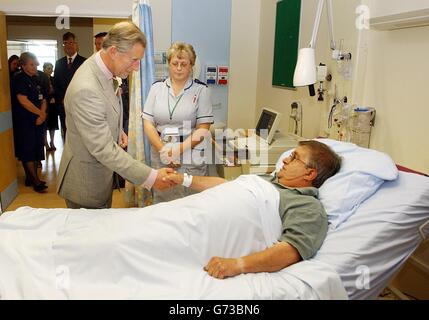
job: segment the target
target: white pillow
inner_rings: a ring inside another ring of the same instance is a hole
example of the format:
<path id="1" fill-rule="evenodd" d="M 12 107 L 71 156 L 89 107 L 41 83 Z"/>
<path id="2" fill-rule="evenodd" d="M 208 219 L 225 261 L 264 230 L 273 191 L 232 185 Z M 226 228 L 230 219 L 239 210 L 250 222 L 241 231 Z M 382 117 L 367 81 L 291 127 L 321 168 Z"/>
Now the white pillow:
<path id="1" fill-rule="evenodd" d="M 384 183 L 374 195 L 361 204 L 353 216 L 335 230 L 330 230 L 321 248 L 313 259 L 327 263 L 335 269 L 340 276 L 341 280 L 351 299 L 375 299 L 402 265 L 423 239 L 418 231 L 421 226 L 429 219 L 429 178 L 415 174 L 399 172 L 398 178 L 394 181 Z M 367 279 L 371 281 L 369 290 L 355 284 L 362 283 L 362 273 L 358 271 L 357 266 L 366 266 L 371 269 Z M 429 237 L 429 225 L 421 231 Z"/>
<path id="2" fill-rule="evenodd" d="M 338 154 L 342 157 L 342 165 L 340 171 L 335 175 L 326 181 L 319 189 L 319 198 L 327 212 L 329 221 L 332 227 L 335 228 L 345 221 L 354 213 L 361 203 L 375 193 L 385 180 L 395 180 L 398 175 L 397 167 L 390 157 L 386 154 L 373 150 L 362 148 L 352 144 L 329 139 L 314 139 L 329 146 Z M 289 150 L 281 156 L 276 165 L 276 172 L 280 170 L 282 166 L 282 160 L 290 154 L 293 150 Z"/>

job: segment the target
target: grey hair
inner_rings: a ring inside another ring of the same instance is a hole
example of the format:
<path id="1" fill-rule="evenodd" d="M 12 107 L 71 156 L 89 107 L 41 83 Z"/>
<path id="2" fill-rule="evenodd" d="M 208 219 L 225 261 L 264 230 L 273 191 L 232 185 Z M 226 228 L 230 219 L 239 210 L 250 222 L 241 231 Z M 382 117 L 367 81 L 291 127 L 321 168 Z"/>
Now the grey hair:
<path id="1" fill-rule="evenodd" d="M 312 185 L 317 188 L 318 188 L 329 178 L 337 173 L 340 169 L 342 160 L 340 156 L 333 151 L 330 147 L 323 143 L 313 140 L 307 141 L 300 141 L 298 145 L 307 148 L 310 152 L 310 157 L 308 165 L 309 168 L 317 169 L 317 177 L 313 180 Z"/>
<path id="2" fill-rule="evenodd" d="M 53 64 L 49 62 L 45 62 L 43 65 L 43 70 L 44 70 L 49 67 L 52 67 L 53 69 Z"/>
<path id="3" fill-rule="evenodd" d="M 140 43 L 146 49 L 147 42 L 146 37 L 142 31 L 133 23 L 129 21 L 124 21 L 116 24 L 109 30 L 103 41 L 102 47 L 105 51 L 110 47 L 115 46 L 118 50 L 120 52 L 124 53 L 130 50 L 135 44 Z"/>
<path id="4" fill-rule="evenodd" d="M 20 65 L 22 65 L 22 66 L 27 64 L 29 60 L 33 60 L 37 65 L 38 63 L 38 61 L 37 56 L 30 52 L 25 52 L 21 54 L 19 60 Z"/>

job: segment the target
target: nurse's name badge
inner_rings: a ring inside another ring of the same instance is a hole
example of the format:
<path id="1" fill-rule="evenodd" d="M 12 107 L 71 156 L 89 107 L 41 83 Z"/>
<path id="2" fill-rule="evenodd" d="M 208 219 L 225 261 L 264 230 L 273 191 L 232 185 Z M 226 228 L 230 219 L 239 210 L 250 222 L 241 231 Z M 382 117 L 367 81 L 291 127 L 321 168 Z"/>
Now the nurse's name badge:
<path id="1" fill-rule="evenodd" d="M 163 131 L 161 139 L 165 142 L 167 143 L 171 143 L 178 142 L 179 140 L 179 129 L 176 127 L 168 127 L 163 130 Z"/>

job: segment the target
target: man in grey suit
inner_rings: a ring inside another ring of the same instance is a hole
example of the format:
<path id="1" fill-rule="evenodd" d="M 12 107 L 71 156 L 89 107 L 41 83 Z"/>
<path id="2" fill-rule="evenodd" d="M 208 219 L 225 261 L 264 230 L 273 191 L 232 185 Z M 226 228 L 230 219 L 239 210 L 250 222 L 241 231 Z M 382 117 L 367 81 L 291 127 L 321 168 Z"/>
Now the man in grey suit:
<path id="1" fill-rule="evenodd" d="M 126 78 L 131 72 L 139 69 L 146 45 L 146 38 L 139 28 L 130 22 L 119 22 L 107 34 L 103 44 L 103 49 L 85 61 L 75 74 L 67 90 L 64 101 L 68 131 L 60 165 L 57 191 L 59 195 L 65 199 L 68 208 L 110 208 L 112 201 L 112 189 L 114 172 L 137 185 L 142 185 L 146 188 L 166 189 L 174 184 L 165 177 L 174 170 L 168 168 L 155 170 L 136 160 L 123 150 L 128 145 L 128 139 L 122 128 L 122 116 L 121 100 L 117 77 Z"/>

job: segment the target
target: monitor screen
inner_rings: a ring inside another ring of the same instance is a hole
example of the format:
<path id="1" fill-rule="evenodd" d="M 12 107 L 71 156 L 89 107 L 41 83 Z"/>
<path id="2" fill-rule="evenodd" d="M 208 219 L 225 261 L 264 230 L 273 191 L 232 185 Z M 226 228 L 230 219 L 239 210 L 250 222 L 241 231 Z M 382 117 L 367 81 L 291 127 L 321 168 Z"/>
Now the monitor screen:
<path id="1" fill-rule="evenodd" d="M 256 131 L 257 135 L 260 135 L 260 131 L 263 129 L 264 129 L 268 130 L 268 134 L 269 134 L 272 128 L 274 122 L 277 115 L 276 114 L 264 109 L 263 109 L 256 127 Z"/>
<path id="2" fill-rule="evenodd" d="M 266 140 L 269 145 L 273 141 L 274 135 L 280 123 L 281 113 L 275 111 L 265 107 L 263 107 L 260 116 L 255 129 L 257 135 L 261 138 Z M 262 132 L 261 130 L 267 130 Z"/>

